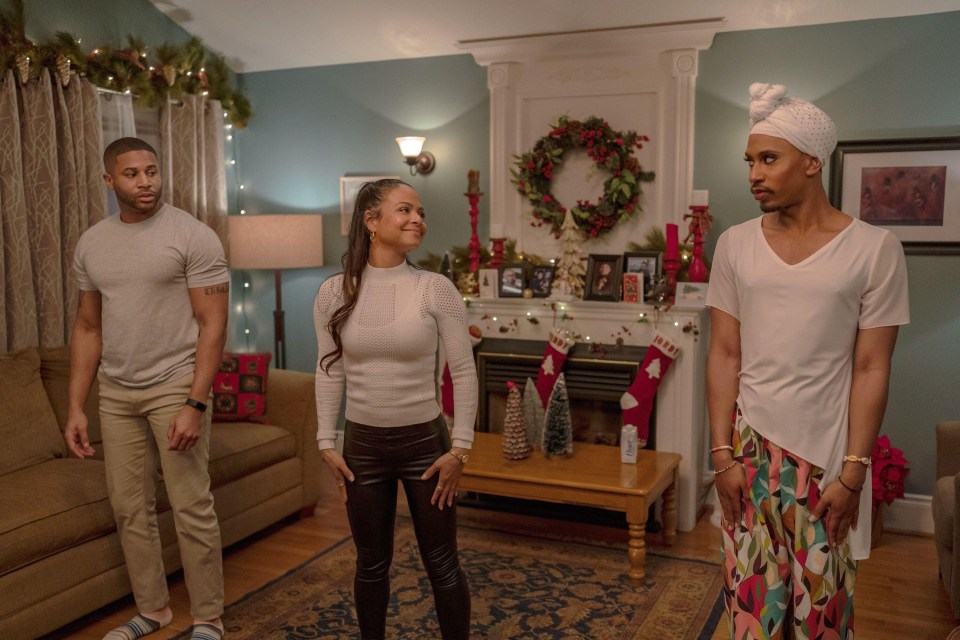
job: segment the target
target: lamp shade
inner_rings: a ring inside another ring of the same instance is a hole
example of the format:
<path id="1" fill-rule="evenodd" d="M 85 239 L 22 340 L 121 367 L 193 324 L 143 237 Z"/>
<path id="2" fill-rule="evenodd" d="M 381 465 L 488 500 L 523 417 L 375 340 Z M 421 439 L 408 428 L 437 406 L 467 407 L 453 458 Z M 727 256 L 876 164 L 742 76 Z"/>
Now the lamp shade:
<path id="1" fill-rule="evenodd" d="M 424 137 L 410 136 L 405 137 L 399 137 L 395 138 L 400 148 L 402 155 L 406 158 L 416 158 L 420 155 L 425 139 Z"/>
<path id="2" fill-rule="evenodd" d="M 228 216 L 229 224 L 229 267 L 239 269 L 284 269 L 318 267 L 323 265 L 323 241 L 322 216 L 314 214 L 261 214 Z"/>

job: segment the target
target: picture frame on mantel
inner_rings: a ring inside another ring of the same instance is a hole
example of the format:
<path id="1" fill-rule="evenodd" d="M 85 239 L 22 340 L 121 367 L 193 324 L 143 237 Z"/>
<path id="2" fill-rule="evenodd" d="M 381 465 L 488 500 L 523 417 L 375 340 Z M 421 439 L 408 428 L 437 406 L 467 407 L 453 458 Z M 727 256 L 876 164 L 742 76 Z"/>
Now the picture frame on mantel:
<path id="1" fill-rule="evenodd" d="M 340 178 L 339 196 L 340 200 L 340 230 L 342 236 L 347 236 L 349 232 L 356 196 L 361 186 L 367 182 L 374 182 L 381 179 L 401 179 L 397 174 L 393 176 L 345 176 Z"/>
<path id="2" fill-rule="evenodd" d="M 831 158 L 829 197 L 831 204 L 847 214 L 874 225 L 888 229 L 900 239 L 907 254 L 960 254 L 960 137 L 840 141 Z"/>

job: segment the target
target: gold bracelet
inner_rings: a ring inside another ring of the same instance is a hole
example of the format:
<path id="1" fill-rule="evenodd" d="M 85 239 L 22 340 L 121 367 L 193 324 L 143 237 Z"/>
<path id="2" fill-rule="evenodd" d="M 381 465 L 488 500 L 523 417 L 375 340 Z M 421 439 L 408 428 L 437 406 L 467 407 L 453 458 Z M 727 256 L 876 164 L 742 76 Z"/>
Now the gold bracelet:
<path id="1" fill-rule="evenodd" d="M 850 453 L 849 455 L 844 456 L 842 460 L 845 462 L 857 462 L 867 467 L 871 467 L 871 461 L 869 457 L 859 457 Z"/>
<path id="2" fill-rule="evenodd" d="M 734 451 L 734 447 L 731 445 L 722 445 L 709 449 L 709 452 L 712 453 L 724 450 L 728 450 L 732 452 Z"/>
<path id="3" fill-rule="evenodd" d="M 735 461 L 729 465 L 718 470 L 713 471 L 714 476 L 717 476 L 733 468 L 739 464 L 737 461 Z"/>

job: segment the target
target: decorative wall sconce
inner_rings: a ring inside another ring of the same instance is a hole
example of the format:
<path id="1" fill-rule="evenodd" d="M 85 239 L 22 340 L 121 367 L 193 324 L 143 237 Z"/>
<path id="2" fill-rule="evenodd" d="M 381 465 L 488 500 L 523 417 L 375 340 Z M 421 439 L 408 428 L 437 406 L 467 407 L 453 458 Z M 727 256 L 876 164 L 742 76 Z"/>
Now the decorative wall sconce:
<path id="1" fill-rule="evenodd" d="M 395 138 L 398 144 L 405 162 L 409 165 L 410 169 L 411 175 L 425 175 L 431 173 L 435 166 L 435 157 L 430 152 L 422 151 L 422 148 L 425 141 L 425 137 L 409 136 Z"/>

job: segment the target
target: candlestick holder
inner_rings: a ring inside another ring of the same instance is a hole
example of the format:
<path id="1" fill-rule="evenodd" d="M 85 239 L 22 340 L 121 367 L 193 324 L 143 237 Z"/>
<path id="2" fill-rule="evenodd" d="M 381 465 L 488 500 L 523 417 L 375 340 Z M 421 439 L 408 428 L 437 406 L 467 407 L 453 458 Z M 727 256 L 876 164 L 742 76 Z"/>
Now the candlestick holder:
<path id="1" fill-rule="evenodd" d="M 498 268 L 503 263 L 503 259 L 505 243 L 506 238 L 490 238 L 491 244 L 491 258 L 489 264 L 489 268 Z"/>
<path id="2" fill-rule="evenodd" d="M 706 205 L 690 205 L 691 213 L 683 216 L 690 219 L 688 239 L 692 239 L 693 245 L 691 262 L 688 271 L 688 278 L 690 282 L 707 282 L 707 271 L 703 256 L 704 235 L 708 231 L 712 217 Z"/>
<path id="3" fill-rule="evenodd" d="M 665 256 L 663 264 L 663 271 L 666 277 L 667 284 L 670 289 L 669 298 L 670 304 L 674 301 L 677 282 L 677 273 L 680 268 L 680 262 L 677 260 L 670 259 Z"/>
<path id="4" fill-rule="evenodd" d="M 480 243 L 477 231 L 479 210 L 478 205 L 482 192 L 468 192 L 463 194 L 468 198 L 470 207 L 469 210 L 471 229 L 471 237 L 468 245 L 470 261 L 469 271 L 475 273 L 479 270 L 479 256 Z"/>

